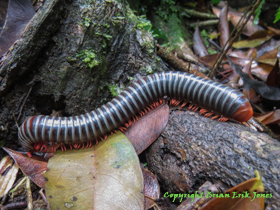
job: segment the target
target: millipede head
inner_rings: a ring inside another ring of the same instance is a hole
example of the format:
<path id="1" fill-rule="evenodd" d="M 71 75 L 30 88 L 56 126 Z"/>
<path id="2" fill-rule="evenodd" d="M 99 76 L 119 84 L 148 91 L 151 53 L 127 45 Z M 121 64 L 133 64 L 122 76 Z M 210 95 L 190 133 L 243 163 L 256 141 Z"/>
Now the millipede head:
<path id="1" fill-rule="evenodd" d="M 245 122 L 249 120 L 252 116 L 253 115 L 253 111 L 251 106 L 248 100 L 247 102 L 243 103 L 233 114 L 231 118 L 240 122 Z"/>

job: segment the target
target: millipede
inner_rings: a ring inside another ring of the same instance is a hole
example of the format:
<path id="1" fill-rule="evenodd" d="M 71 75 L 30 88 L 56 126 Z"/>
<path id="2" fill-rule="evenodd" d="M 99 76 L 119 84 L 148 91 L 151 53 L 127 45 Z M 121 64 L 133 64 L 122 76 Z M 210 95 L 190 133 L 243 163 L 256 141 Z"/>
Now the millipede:
<path id="1" fill-rule="evenodd" d="M 249 102 L 245 96 L 237 90 L 214 81 L 190 74 L 179 72 L 163 72 L 149 75 L 139 79 L 124 90 L 118 96 L 99 108 L 88 113 L 71 117 L 59 117 L 38 115 L 29 118 L 23 123 L 19 129 L 19 141 L 23 148 L 29 152 L 40 151 L 46 151 L 48 147 L 56 148 L 60 146 L 62 150 L 66 150 L 66 145 L 71 148 L 87 148 L 101 140 L 106 139 L 108 134 L 112 133 L 119 129 L 123 131 L 140 117 L 160 104 L 167 102 L 176 106 L 181 104 L 181 108 L 189 103 L 189 109 L 196 111 L 199 109 L 200 114 L 213 119 L 220 117 L 219 120 L 224 121 L 230 118 L 240 122 L 246 122 L 252 117 L 253 111 Z"/>

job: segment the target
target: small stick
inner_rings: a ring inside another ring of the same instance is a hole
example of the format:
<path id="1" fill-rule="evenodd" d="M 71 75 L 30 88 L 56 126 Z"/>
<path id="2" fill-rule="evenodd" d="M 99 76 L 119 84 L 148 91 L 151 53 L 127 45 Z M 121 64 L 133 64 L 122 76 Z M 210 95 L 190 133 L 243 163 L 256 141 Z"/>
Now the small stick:
<path id="1" fill-rule="evenodd" d="M 18 121 L 22 113 L 23 108 L 30 93 L 33 87 L 32 85 L 29 89 L 29 90 L 25 98 L 21 107 L 20 106 L 20 111 L 16 121 Z"/>
<path id="2" fill-rule="evenodd" d="M 27 209 L 29 210 L 33 210 L 33 204 L 32 193 L 31 189 L 30 180 L 29 178 L 26 179 L 26 183 L 27 199 L 28 204 Z"/>

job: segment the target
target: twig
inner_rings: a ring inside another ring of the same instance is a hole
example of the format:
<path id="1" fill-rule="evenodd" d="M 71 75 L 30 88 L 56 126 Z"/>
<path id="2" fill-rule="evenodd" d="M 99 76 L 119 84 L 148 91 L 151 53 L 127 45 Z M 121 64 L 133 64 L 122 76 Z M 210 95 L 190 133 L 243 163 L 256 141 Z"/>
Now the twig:
<path id="1" fill-rule="evenodd" d="M 31 189 L 30 180 L 29 178 L 26 179 L 26 183 L 27 199 L 28 204 L 27 209 L 29 210 L 33 210 L 33 204 L 32 193 Z"/>
<path id="2" fill-rule="evenodd" d="M 199 12 L 194 10 L 186 9 L 185 7 L 184 11 L 188 13 L 190 15 L 196 17 L 203 18 L 207 18 L 211 19 L 213 18 L 217 19 L 217 16 L 212 14 Z"/>
<path id="3" fill-rule="evenodd" d="M 27 93 L 22 105 L 21 105 L 18 117 L 17 118 L 16 122 L 18 122 L 18 121 L 21 116 L 23 108 L 30 93 L 33 87 L 32 85 L 29 89 L 28 93 Z"/>
<path id="4" fill-rule="evenodd" d="M 214 25 L 218 24 L 219 20 L 215 19 L 216 20 L 211 20 L 203 21 L 199 22 L 199 26 L 205 26 Z M 190 26 L 192 27 L 196 26 L 196 23 L 191 23 Z"/>
<path id="5" fill-rule="evenodd" d="M 16 209 L 21 209 L 26 207 L 27 206 L 27 202 L 14 202 L 16 203 L 11 203 L 4 206 L 1 206 L 0 204 L 1 210 Z"/>
<path id="6" fill-rule="evenodd" d="M 20 188 L 18 187 L 22 187 L 20 186 L 26 181 L 27 177 L 25 176 L 13 189 L 9 191 L 9 195 L 13 198 L 14 195 L 13 195 L 15 191 L 16 191 Z"/>
<path id="7" fill-rule="evenodd" d="M 214 75 L 215 71 L 217 68 L 221 63 L 223 58 L 227 53 L 231 47 L 234 41 L 241 33 L 243 29 L 247 23 L 250 19 L 251 16 L 255 11 L 261 2 L 261 0 L 255 0 L 256 3 L 252 3 L 250 6 L 240 19 L 238 23 L 234 29 L 231 33 L 229 38 L 223 48 L 220 54 L 214 64 L 212 70 L 209 74 L 209 76 L 211 79 Z M 239 23 L 240 25 L 244 18 L 246 18 L 245 20 L 239 28 L 238 29 Z M 251 9 L 249 13 L 248 12 L 252 5 L 254 5 L 252 9 Z M 247 15 L 249 16 L 245 17 L 247 13 L 249 14 Z M 235 35 L 233 38 L 233 34 L 235 33 Z M 226 46 L 226 50 L 225 48 Z"/>
<path id="8" fill-rule="evenodd" d="M 206 77 L 202 73 L 192 68 L 193 69 L 190 69 L 190 65 L 178 58 L 171 53 L 166 50 L 163 48 L 158 44 L 156 46 L 158 47 L 157 54 L 170 64 L 170 65 L 176 69 L 190 73 L 196 74 L 197 75 Z M 196 64 L 200 66 L 202 66 L 197 62 Z M 189 61 L 189 63 L 192 62 L 194 61 Z"/>
<path id="9" fill-rule="evenodd" d="M 48 207 L 49 210 L 49 203 L 43 191 L 43 190 L 42 188 L 39 192 L 39 193 L 44 201 L 45 201 Z"/>

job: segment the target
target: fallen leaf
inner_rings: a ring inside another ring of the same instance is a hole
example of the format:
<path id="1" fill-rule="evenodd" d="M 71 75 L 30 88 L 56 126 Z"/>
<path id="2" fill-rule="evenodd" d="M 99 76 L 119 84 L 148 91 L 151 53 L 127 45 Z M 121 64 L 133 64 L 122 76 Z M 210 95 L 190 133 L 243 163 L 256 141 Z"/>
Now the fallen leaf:
<path id="1" fill-rule="evenodd" d="M 279 109 L 272 111 L 263 115 L 257 117 L 255 118 L 261 122 L 266 125 L 271 124 L 275 124 L 280 122 L 280 109 Z"/>
<path id="2" fill-rule="evenodd" d="M 279 64 L 279 60 L 278 58 L 272 70 L 268 76 L 266 82 L 267 85 L 276 87 L 279 86 L 280 86 L 280 73 Z"/>
<path id="3" fill-rule="evenodd" d="M 232 46 L 237 49 L 246 48 L 251 48 L 256 47 L 264 43 L 270 39 L 276 34 L 270 31 L 264 30 L 260 30 L 262 31 L 258 31 L 250 37 L 256 37 L 254 38 L 249 38 L 248 40 L 244 40 L 233 43 L 233 45 Z"/>
<path id="4" fill-rule="evenodd" d="M 126 136 L 130 141 L 134 147 L 138 155 L 154 142 L 157 138 L 162 132 L 166 126 L 168 121 L 169 115 L 169 105 L 165 105 L 153 110 L 146 115 L 141 118 L 126 131 L 124 133 Z"/>
<path id="5" fill-rule="evenodd" d="M 220 34 L 220 46 L 223 47 L 225 46 L 230 36 L 228 20 L 227 16 L 228 14 L 228 7 L 226 4 L 221 11 L 219 18 L 219 22 L 218 26 Z"/>
<path id="6" fill-rule="evenodd" d="M 258 57 L 257 56 L 257 52 L 256 48 L 251 48 L 247 51 L 246 52 L 245 54 L 249 57 L 254 58 Z"/>
<path id="7" fill-rule="evenodd" d="M 255 59 L 256 61 L 261 63 L 266 64 L 273 66 L 274 66 L 277 60 L 276 58 L 274 59 L 257 59 L 259 58 Z"/>
<path id="8" fill-rule="evenodd" d="M 19 168 L 17 164 L 14 164 L 13 160 L 8 156 L 4 157 L 3 157 L 0 162 L 0 198 L 4 196 L 9 192 L 13 185 L 16 179 L 18 172 Z"/>
<path id="9" fill-rule="evenodd" d="M 35 12 L 33 8 L 32 4 L 30 0 L 9 0 L 8 6 L 7 9 L 5 22 L 3 26 L 3 28 L 0 35 L 0 57 L 12 46 L 15 41 L 19 39 L 21 34 L 24 30 L 26 26 L 33 16 L 34 16 Z"/>
<path id="10" fill-rule="evenodd" d="M 157 179 L 153 173 L 146 169 L 142 168 L 142 170 L 144 181 L 144 192 L 145 196 L 146 196 L 154 200 L 159 198 L 160 196 L 160 187 L 158 182 Z"/>
<path id="11" fill-rule="evenodd" d="M 262 26 L 258 25 L 254 25 L 253 23 L 253 19 L 252 16 L 245 26 L 242 31 L 242 33 L 248 36 L 252 35 L 254 33 L 259 30 L 263 30 L 264 28 Z M 233 26 L 236 26 L 240 20 L 243 14 L 244 13 L 241 13 L 231 10 L 231 8 L 229 8 L 228 15 L 228 20 L 229 18 Z M 212 6 L 212 10 L 214 14 L 218 17 L 220 17 L 221 9 Z"/>
<path id="12" fill-rule="evenodd" d="M 43 188 L 44 188 L 45 184 L 45 180 L 43 176 L 43 174 L 46 170 L 47 172 L 47 161 L 42 158 L 38 156 L 33 155 L 32 159 L 31 157 L 30 159 L 28 156 L 12 150 L 8 148 L 3 147 L 3 148 L 14 160 L 20 168 L 23 173 L 36 184 L 40 187 Z"/>
<path id="13" fill-rule="evenodd" d="M 193 47 L 195 55 L 199 56 L 197 57 L 202 57 L 207 55 L 209 54 L 205 46 L 204 41 L 201 36 L 200 33 L 198 23 L 200 22 L 197 22 L 195 32 L 193 36 Z"/>
<path id="14" fill-rule="evenodd" d="M 111 136 L 105 141 L 101 142 L 96 146 L 88 149 L 62 152 L 63 151 L 56 152 L 54 157 L 49 160 L 48 167 L 49 170 L 44 174 L 47 180 L 45 187 L 46 195 L 50 205 L 50 209 L 60 209 L 64 207 L 74 209 L 144 209 L 143 178 L 138 157 L 130 141 L 120 132 Z"/>
<path id="15" fill-rule="evenodd" d="M 230 196 L 227 198 L 216 198 L 212 200 L 201 208 L 200 210 L 226 210 L 224 209 L 231 210 L 252 210 L 250 209 L 259 210 L 263 210 L 264 208 L 264 200 L 266 200 L 262 197 L 257 197 L 257 193 L 262 193 L 264 192 L 264 188 L 262 183 L 260 174 L 257 172 L 255 172 L 256 176 L 256 178 L 251 179 L 240 184 L 224 192 L 226 193 L 223 194 L 227 194 Z M 237 198 L 238 193 L 239 193 L 243 195 L 247 195 L 249 197 L 242 198 L 242 196 L 238 197 Z"/>
<path id="16" fill-rule="evenodd" d="M 255 91 L 265 99 L 271 100 L 270 101 L 271 103 L 280 101 L 280 88 L 276 87 L 272 87 L 267 85 L 263 82 L 251 79 L 249 75 L 241 71 L 232 61 L 229 56 L 227 56 L 229 63 L 232 69 L 238 73 L 241 76 L 244 81 L 244 86 L 247 85 L 246 89 L 248 90 L 252 87 Z"/>
<path id="17" fill-rule="evenodd" d="M 144 181 L 144 185 L 145 203 L 145 209 L 148 209 L 152 207 L 152 206 L 156 206 L 155 200 L 159 198 L 160 196 L 160 187 L 158 182 L 157 179 L 153 173 L 148 170 L 142 168 L 142 170 Z"/>
<path id="18" fill-rule="evenodd" d="M 257 57 L 260 57 L 267 52 L 269 52 L 275 49 L 276 48 L 280 47 L 280 40 L 278 41 L 274 39 L 270 39 L 270 40 L 261 45 L 256 48 L 258 53 Z"/>
<path id="19" fill-rule="evenodd" d="M 213 66 L 219 55 L 219 53 L 215 53 L 217 54 L 212 54 L 201 57 L 198 58 L 199 62 L 200 62 L 207 66 L 212 67 L 213 67 Z"/>
<path id="20" fill-rule="evenodd" d="M 258 101 L 259 99 L 259 98 L 256 93 L 254 89 L 251 86 L 249 90 L 248 88 L 247 90 L 248 86 L 244 86 L 243 93 L 250 102 L 254 103 Z M 254 79 L 251 73 L 251 67 L 253 60 L 251 60 L 250 63 L 247 64 L 242 70 L 243 72 L 248 74 L 251 79 Z"/>
<path id="21" fill-rule="evenodd" d="M 277 58 L 278 50 L 279 52 L 279 47 L 278 47 L 274 49 L 265 53 L 261 56 L 260 55 L 259 59 L 273 59 Z"/>
<path id="22" fill-rule="evenodd" d="M 267 64 L 259 63 L 258 64 L 257 66 L 252 68 L 251 71 L 251 73 L 261 80 L 264 81 L 266 81 L 269 74 L 272 71 L 273 67 L 273 66 Z"/>

